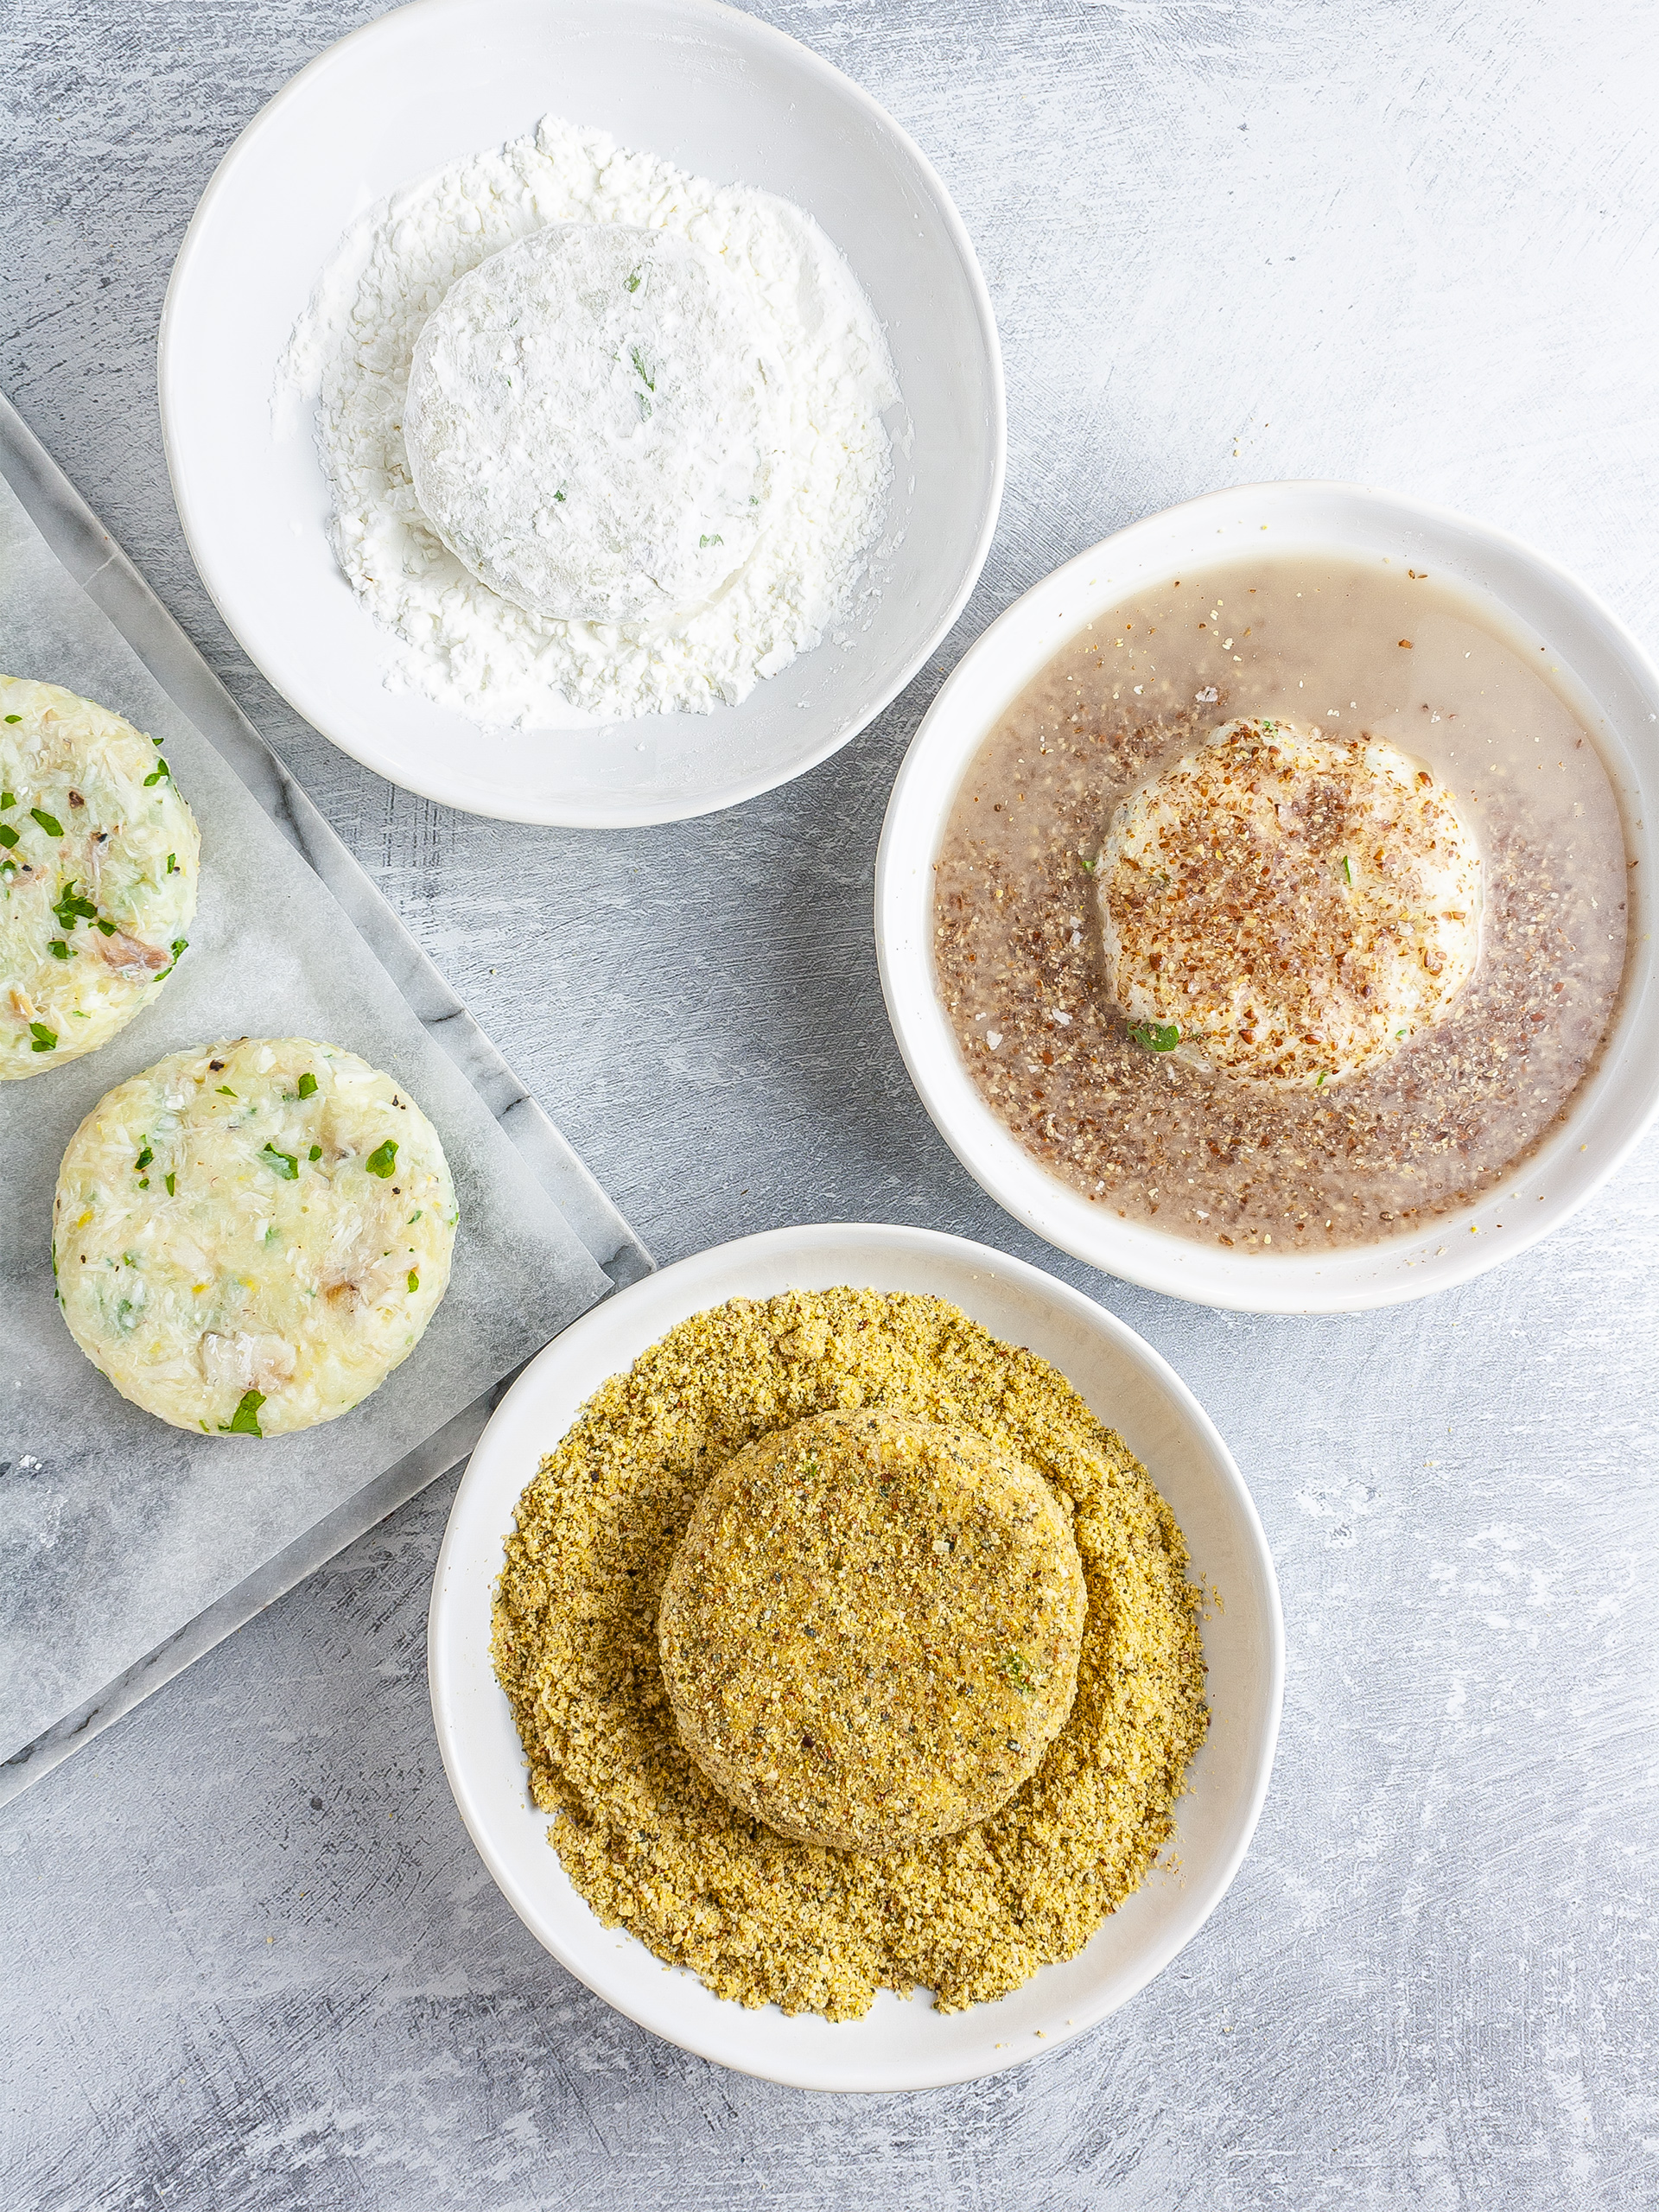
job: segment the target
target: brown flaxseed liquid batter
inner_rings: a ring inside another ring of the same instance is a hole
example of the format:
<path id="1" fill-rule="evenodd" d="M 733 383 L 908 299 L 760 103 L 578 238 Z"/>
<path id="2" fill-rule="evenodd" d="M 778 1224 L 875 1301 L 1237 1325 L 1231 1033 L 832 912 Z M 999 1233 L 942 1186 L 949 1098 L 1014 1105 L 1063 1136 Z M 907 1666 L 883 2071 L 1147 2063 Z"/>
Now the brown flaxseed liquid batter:
<path id="1" fill-rule="evenodd" d="M 1467 599 L 1396 563 L 1314 556 L 1262 559 L 1185 575 L 1099 617 L 1058 653 L 998 721 L 971 765 L 951 811 L 935 869 L 938 984 L 974 1082 L 1014 1136 L 1051 1172 L 1120 1216 L 1219 1244 L 1290 1250 L 1351 1245 L 1408 1233 L 1495 1188 L 1555 1126 L 1597 1060 L 1613 1014 L 1626 959 L 1626 854 L 1617 798 L 1590 734 L 1553 686 L 1548 643 L 1501 636 Z M 1384 1066 L 1316 1092 L 1276 1092 L 1191 1068 L 1136 1044 L 1105 994 L 1093 868 L 1117 800 L 1231 717 L 1262 712 L 1344 735 L 1374 734 L 1420 760 L 1448 786 L 1479 842 L 1484 887 L 1481 951 L 1475 972 L 1443 1024 L 1411 1039 Z"/>

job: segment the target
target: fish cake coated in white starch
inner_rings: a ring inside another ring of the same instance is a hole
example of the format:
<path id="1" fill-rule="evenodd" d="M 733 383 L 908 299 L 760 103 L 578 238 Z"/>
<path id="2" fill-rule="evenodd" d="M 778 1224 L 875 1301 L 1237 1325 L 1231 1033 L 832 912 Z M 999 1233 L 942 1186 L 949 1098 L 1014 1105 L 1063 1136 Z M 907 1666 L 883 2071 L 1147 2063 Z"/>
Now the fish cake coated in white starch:
<path id="1" fill-rule="evenodd" d="M 60 1301 L 75 1341 L 124 1396 L 178 1427 L 273 1437 L 337 1417 L 365 1398 L 413 1350 L 447 1287 L 457 1217 L 453 1183 L 437 1132 L 401 1084 L 345 1050 L 302 1039 L 246 1039 L 174 1054 L 109 1092 L 85 1119 L 65 1153 L 55 1198 L 53 1255 Z"/>

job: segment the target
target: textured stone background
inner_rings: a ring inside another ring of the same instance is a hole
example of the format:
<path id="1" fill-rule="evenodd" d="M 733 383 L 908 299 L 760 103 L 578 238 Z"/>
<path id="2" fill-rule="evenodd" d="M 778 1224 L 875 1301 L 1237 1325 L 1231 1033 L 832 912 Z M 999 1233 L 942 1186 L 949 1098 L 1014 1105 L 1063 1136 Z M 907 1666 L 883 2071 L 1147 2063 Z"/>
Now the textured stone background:
<path id="1" fill-rule="evenodd" d="M 1176 1362 L 1237 1450 L 1281 1563 L 1291 1662 L 1274 1789 L 1249 1861 L 1202 1936 L 1129 2008 L 1067 2051 L 986 2085 L 910 2098 L 827 2101 L 750 2082 L 676 2052 L 609 2012 L 537 1949 L 496 1894 L 459 1825 L 433 1748 L 423 1677 L 424 1599 L 452 1483 L 416 1501 L 0 1816 L 0 2201 L 20 2207 L 406 2208 L 848 2206 L 1638 2208 L 1659 2202 L 1657 1382 L 1659 1144 L 1550 1243 L 1471 1287 L 1375 1319 L 1264 1321 L 1192 1310 L 1090 1274 L 1025 1237 L 960 1173 L 913 1099 L 882 1016 L 868 926 L 872 856 L 887 788 L 938 669 L 842 755 L 791 788 L 709 822 L 607 836 L 495 827 L 395 791 L 301 727 L 238 655 L 194 577 L 167 490 L 154 399 L 154 337 L 170 259 L 219 154 L 262 103 L 373 0 L 5 0 L 0 380 L 664 1260 L 762 1225 L 836 1215 L 921 1220 L 986 1237 L 1086 1285 Z M 1652 644 L 1659 471 L 1654 11 L 1641 0 L 767 0 L 762 10 L 851 72 L 914 131 L 953 191 L 983 257 L 1007 353 L 1009 488 L 990 565 L 938 669 L 1031 579 L 1122 522 L 1215 485 L 1287 475 L 1362 477 L 1460 507 L 1528 536 L 1583 575 Z"/>

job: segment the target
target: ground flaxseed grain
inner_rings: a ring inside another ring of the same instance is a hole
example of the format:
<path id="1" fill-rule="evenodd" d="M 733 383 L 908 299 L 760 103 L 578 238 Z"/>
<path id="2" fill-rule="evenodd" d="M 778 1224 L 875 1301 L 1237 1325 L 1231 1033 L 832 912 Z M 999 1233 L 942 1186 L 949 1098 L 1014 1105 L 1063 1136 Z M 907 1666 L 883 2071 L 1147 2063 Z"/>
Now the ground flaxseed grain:
<path id="1" fill-rule="evenodd" d="M 719 1996 L 841 2019 L 861 2016 L 881 1986 L 931 1988 L 944 2011 L 1004 1995 L 1043 1965 L 1071 1956 L 1142 1879 L 1170 1834 L 1187 1765 L 1207 1728 L 1198 1604 L 1180 1530 L 1143 1469 L 1057 1371 L 1031 1353 L 1001 1344 L 944 1300 L 842 1288 L 731 1303 L 690 1318 L 595 1393 L 521 1497 L 496 1600 L 493 1654 L 528 1758 L 532 1797 L 557 1817 L 549 1835 L 575 1885 L 605 1924 L 625 1924 L 663 1959 L 692 1967 Z M 844 1853 L 785 1840 L 726 1802 L 680 1745 L 662 1681 L 656 1611 L 671 1556 L 697 1497 L 717 1468 L 744 1446 L 817 1412 L 859 1405 L 969 1427 L 1037 1470 L 1067 1498 L 1090 1595 L 1074 1707 L 1037 1771 L 998 1815 L 954 1835 L 887 1854 Z"/>

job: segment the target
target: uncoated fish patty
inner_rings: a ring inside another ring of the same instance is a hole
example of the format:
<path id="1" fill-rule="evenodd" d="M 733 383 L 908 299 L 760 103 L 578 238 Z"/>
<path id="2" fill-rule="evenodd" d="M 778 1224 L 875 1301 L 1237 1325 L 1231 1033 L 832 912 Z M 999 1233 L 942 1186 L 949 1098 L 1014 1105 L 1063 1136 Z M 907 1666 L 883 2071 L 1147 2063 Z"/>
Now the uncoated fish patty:
<path id="1" fill-rule="evenodd" d="M 1116 807 L 1096 868 L 1109 989 L 1143 1042 L 1230 1077 L 1278 1088 L 1315 1088 L 1363 1072 L 1443 1017 L 1476 965 L 1479 944 L 1480 860 L 1447 788 L 1419 763 L 1375 737 L 1338 740 L 1270 716 L 1231 721 Z"/>
<path id="2" fill-rule="evenodd" d="M 785 1837 L 842 1848 L 882 1852 L 951 1833 L 995 1812 L 1035 1770 L 1071 1707 L 1087 1601 L 1083 1572 L 1065 1509 L 1042 1478 L 968 1430 L 871 1411 L 819 1414 L 738 1452 L 702 1494 L 668 1571 L 658 1620 L 664 1680 L 683 1744 L 724 1795 Z"/>
<path id="3" fill-rule="evenodd" d="M 415 1348 L 448 1284 L 457 1216 L 453 1183 L 437 1131 L 401 1084 L 342 1048 L 302 1039 L 245 1039 L 175 1053 L 109 1091 L 86 1116 L 64 1153 L 54 1204 L 53 1260 L 60 1304 L 75 1342 L 124 1397 L 177 1427 L 270 1438 L 339 1416 L 367 1395 Z"/>
<path id="4" fill-rule="evenodd" d="M 0 1082 L 41 1073 L 103 1046 L 158 995 L 185 949 L 197 896 L 200 842 L 196 823 L 175 785 L 161 747 L 116 714 L 54 684 L 0 675 Z"/>

